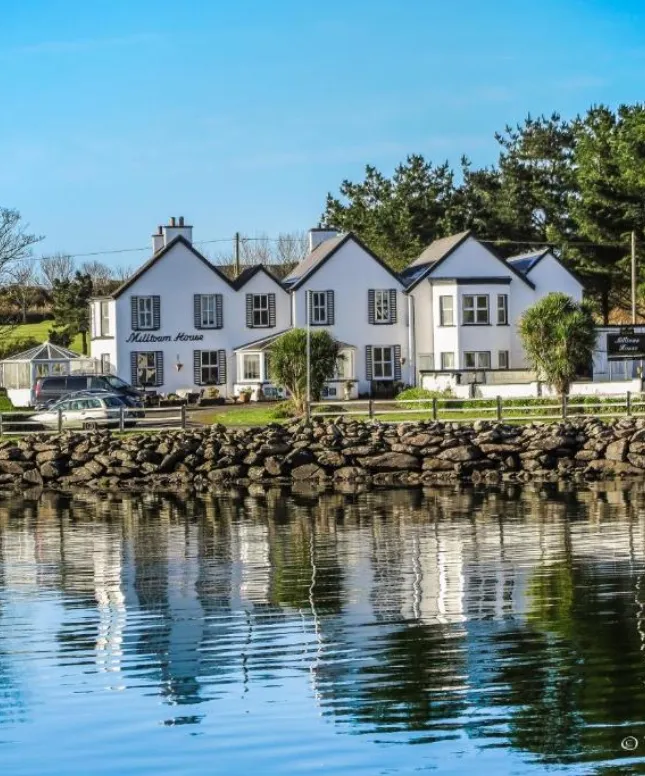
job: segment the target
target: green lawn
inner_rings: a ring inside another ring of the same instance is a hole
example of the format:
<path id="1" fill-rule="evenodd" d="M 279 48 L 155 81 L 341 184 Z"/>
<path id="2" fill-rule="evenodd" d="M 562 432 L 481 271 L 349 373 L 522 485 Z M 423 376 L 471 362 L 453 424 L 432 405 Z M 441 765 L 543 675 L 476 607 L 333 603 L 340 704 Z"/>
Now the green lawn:
<path id="1" fill-rule="evenodd" d="M 261 426 L 276 422 L 285 422 L 285 419 L 275 419 L 274 414 L 275 406 L 270 405 L 233 407 L 224 411 L 215 408 L 191 412 L 188 416 L 190 421 L 211 425 L 219 423 L 229 426 Z"/>
<path id="2" fill-rule="evenodd" d="M 48 340 L 48 332 L 53 326 L 53 320 L 47 320 L 37 323 L 17 325 L 8 335 L 8 339 L 20 339 L 28 337 L 32 337 L 41 342 Z M 70 349 L 78 353 L 82 353 L 82 339 L 80 335 L 77 335 L 71 344 Z"/>

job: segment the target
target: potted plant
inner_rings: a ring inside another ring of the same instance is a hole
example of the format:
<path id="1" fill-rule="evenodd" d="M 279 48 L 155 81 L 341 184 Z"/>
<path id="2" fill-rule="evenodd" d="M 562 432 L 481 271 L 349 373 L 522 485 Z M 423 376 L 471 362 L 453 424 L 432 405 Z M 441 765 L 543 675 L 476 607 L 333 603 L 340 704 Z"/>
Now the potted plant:
<path id="1" fill-rule="evenodd" d="M 352 391 L 356 383 L 355 381 L 351 380 L 347 380 L 344 384 L 344 400 L 349 401 L 352 395 Z"/>
<path id="2" fill-rule="evenodd" d="M 252 388 L 245 388 L 240 391 L 239 396 L 242 403 L 249 403 L 252 395 Z"/>
<path id="3" fill-rule="evenodd" d="M 199 406 L 210 406 L 223 403 L 225 401 L 220 396 L 220 392 L 218 388 L 214 386 L 206 386 L 201 392 L 198 400 Z"/>

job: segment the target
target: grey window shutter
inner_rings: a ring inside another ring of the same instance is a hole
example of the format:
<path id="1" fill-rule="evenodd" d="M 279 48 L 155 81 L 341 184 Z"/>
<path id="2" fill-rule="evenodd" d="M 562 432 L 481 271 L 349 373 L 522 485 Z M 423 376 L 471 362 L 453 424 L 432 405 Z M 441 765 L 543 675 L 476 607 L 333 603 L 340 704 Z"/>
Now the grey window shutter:
<path id="1" fill-rule="evenodd" d="M 276 327 L 276 297 L 275 293 L 268 294 L 269 314 L 269 327 Z"/>
<path id="2" fill-rule="evenodd" d="M 132 330 L 136 331 L 139 329 L 138 312 L 138 296 L 131 296 L 131 326 Z"/>
<path id="3" fill-rule="evenodd" d="M 335 323 L 334 293 L 335 291 L 331 290 L 326 292 L 327 296 L 327 317 L 328 325 L 334 325 Z"/>
<path id="4" fill-rule="evenodd" d="M 218 366 L 219 384 L 227 384 L 227 373 L 226 354 L 225 350 L 222 349 L 218 351 Z"/>
<path id="5" fill-rule="evenodd" d="M 216 323 L 216 328 L 220 329 L 223 328 L 223 294 L 216 294 L 215 297 Z"/>
<path id="6" fill-rule="evenodd" d="M 162 386 L 164 382 L 164 355 L 163 351 L 156 351 L 155 354 L 156 380 L 155 385 L 158 387 Z"/>
<path id="7" fill-rule="evenodd" d="M 202 315 L 201 294 L 194 294 L 194 324 L 195 328 L 200 329 L 202 328 Z"/>
<path id="8" fill-rule="evenodd" d="M 375 324 L 375 291 L 371 289 L 368 292 L 368 324 Z"/>
<path id="9" fill-rule="evenodd" d="M 194 350 L 194 383 L 197 385 L 201 385 L 202 382 L 201 377 L 201 350 Z"/>
<path id="10" fill-rule="evenodd" d="M 136 351 L 131 351 L 130 355 L 131 371 L 131 385 L 134 387 L 141 387 L 138 380 L 137 361 L 137 357 L 138 355 Z"/>
<path id="11" fill-rule="evenodd" d="M 390 289 L 389 296 L 390 316 L 389 323 L 393 324 L 397 323 L 397 293 L 396 289 Z"/>
<path id="12" fill-rule="evenodd" d="M 394 345 L 394 377 L 395 381 L 400 381 L 402 373 L 401 362 L 401 345 Z"/>
<path id="13" fill-rule="evenodd" d="M 160 329 L 160 296 L 153 296 L 153 329 L 156 330 Z"/>
<path id="14" fill-rule="evenodd" d="M 253 294 L 246 294 L 246 323 L 247 327 L 252 328 L 254 324 L 253 319 Z"/>
<path id="15" fill-rule="evenodd" d="M 370 382 L 373 378 L 373 361 L 372 346 L 365 346 L 366 366 L 366 379 Z"/>

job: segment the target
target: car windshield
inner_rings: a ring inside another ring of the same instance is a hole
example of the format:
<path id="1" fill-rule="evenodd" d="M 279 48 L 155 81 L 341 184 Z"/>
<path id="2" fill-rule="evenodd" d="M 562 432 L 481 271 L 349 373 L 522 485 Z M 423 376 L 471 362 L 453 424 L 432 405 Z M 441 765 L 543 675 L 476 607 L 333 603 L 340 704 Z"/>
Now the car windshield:
<path id="1" fill-rule="evenodd" d="M 108 383 L 113 387 L 118 389 L 127 388 L 129 387 L 127 383 L 119 378 L 108 374 L 105 378 Z"/>

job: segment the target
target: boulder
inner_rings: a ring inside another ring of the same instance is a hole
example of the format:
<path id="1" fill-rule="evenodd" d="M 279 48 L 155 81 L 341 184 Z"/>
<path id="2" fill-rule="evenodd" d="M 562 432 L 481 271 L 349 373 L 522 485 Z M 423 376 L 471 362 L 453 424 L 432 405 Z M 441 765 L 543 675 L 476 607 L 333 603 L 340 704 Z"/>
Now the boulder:
<path id="1" fill-rule="evenodd" d="M 443 450 L 436 456 L 440 459 L 453 462 L 461 462 L 472 461 L 482 457 L 482 453 L 481 450 L 473 445 L 468 444 L 465 444 Z"/>
<path id="2" fill-rule="evenodd" d="M 370 471 L 379 472 L 406 471 L 412 471 L 421 469 L 421 462 L 417 457 L 406 453 L 390 452 L 359 458 L 358 462 L 360 466 Z"/>

